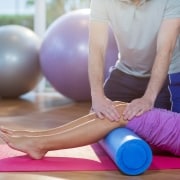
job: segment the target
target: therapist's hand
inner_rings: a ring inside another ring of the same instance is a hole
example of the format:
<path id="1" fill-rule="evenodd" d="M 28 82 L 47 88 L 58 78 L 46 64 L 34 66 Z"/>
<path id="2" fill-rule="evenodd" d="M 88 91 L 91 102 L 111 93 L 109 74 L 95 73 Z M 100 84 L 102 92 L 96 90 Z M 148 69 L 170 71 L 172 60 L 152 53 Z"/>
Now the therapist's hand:
<path id="1" fill-rule="evenodd" d="M 145 112 L 151 110 L 154 106 L 154 102 L 153 102 L 148 99 L 144 97 L 136 99 L 135 99 L 129 103 L 123 113 L 124 117 L 124 119 L 129 120 L 131 120 L 133 117 L 142 115 Z"/>

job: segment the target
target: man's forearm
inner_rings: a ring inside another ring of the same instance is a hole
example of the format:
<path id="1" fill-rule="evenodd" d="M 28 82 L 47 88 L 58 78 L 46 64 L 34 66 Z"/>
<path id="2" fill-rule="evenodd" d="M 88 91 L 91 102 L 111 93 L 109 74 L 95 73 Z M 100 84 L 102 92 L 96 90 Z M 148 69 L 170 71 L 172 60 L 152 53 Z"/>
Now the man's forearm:
<path id="1" fill-rule="evenodd" d="M 94 96 L 102 95 L 104 94 L 103 87 L 104 77 L 103 73 L 104 69 L 103 71 L 104 64 L 103 57 L 100 56 L 102 55 L 95 54 L 94 55 L 90 55 L 88 70 L 89 74 L 89 78 L 91 89 L 91 95 Z"/>
<path id="2" fill-rule="evenodd" d="M 156 56 L 154 65 L 153 65 L 151 77 L 145 93 L 144 96 L 144 97 L 148 99 L 153 103 L 155 102 L 157 96 L 161 89 L 166 78 L 167 78 L 169 66 L 170 65 L 171 53 L 169 52 L 167 53 L 158 53 Z"/>
<path id="3" fill-rule="evenodd" d="M 106 23 L 102 23 L 94 21 L 92 21 L 90 22 L 89 31 L 89 49 L 88 64 L 88 68 L 89 78 L 91 89 L 91 95 L 94 97 L 100 96 L 104 95 L 103 87 L 104 79 L 104 58 L 106 50 L 108 39 L 108 24 Z"/>
<path id="4" fill-rule="evenodd" d="M 170 63 L 172 55 L 173 52 L 176 44 L 177 38 L 179 36 L 180 24 L 180 20 L 179 18 L 176 18 L 172 19 L 166 19 L 162 24 L 158 35 L 157 44 L 157 52 L 154 64 L 152 70 L 151 78 L 144 96 L 148 99 L 149 99 L 154 103 L 155 100 L 162 87 L 165 80 L 167 76 Z"/>

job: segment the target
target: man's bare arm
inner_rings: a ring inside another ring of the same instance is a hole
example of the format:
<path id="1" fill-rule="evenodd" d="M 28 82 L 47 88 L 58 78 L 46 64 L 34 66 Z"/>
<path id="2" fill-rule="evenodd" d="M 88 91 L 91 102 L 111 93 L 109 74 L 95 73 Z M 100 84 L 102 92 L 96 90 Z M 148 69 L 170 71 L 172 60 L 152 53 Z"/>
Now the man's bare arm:
<path id="1" fill-rule="evenodd" d="M 104 118 L 104 115 L 105 116 L 111 120 L 117 120 L 119 119 L 119 115 L 114 106 L 112 101 L 111 101 L 105 97 L 103 88 L 104 78 L 104 62 L 107 45 L 108 39 L 108 32 L 109 28 L 107 23 L 101 22 L 92 21 L 90 22 L 89 31 L 89 51 L 88 70 L 91 89 L 92 103 L 92 107 L 94 111 L 98 116 L 100 118 Z"/>
<path id="2" fill-rule="evenodd" d="M 153 63 L 152 73 L 148 86 L 145 93 L 143 97 L 138 99 L 133 100 L 127 107 L 124 113 L 126 119 L 131 119 L 132 117 L 140 115 L 146 111 L 147 111 L 153 107 L 157 96 L 160 91 L 165 80 L 167 76 L 169 67 L 171 60 L 172 54 L 178 37 L 180 32 L 180 19 L 178 18 L 176 19 L 166 19 L 162 24 L 158 35 L 156 56 L 154 64 Z"/>
<path id="3" fill-rule="evenodd" d="M 179 34 L 180 24 L 180 19 L 168 19 L 163 22 L 158 36 L 157 47 L 157 52 L 155 61 L 152 69 L 152 73 L 151 78 L 146 91 L 145 96 L 150 98 L 152 102 L 154 102 L 167 76 L 169 67 L 171 60 L 172 55 L 176 44 L 177 38 Z"/>
<path id="4" fill-rule="evenodd" d="M 104 79 L 103 75 L 104 69 L 104 58 L 107 45 L 108 37 L 108 25 L 105 23 L 101 23 L 92 21 L 91 23 L 90 21 L 89 32 L 89 62 L 88 60 L 89 65 L 88 68 L 89 72 L 89 76 L 91 88 L 91 92 L 92 96 L 97 96 L 95 95 L 102 96 L 104 95 L 103 86 Z"/>

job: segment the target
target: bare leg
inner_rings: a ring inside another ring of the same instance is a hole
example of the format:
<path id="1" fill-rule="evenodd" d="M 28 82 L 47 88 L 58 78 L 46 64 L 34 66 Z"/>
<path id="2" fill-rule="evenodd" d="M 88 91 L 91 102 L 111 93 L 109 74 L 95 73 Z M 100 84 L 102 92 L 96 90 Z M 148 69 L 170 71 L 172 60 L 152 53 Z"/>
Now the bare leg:
<path id="1" fill-rule="evenodd" d="M 92 119 L 95 118 L 95 114 L 93 113 L 87 115 L 77 119 L 73 121 L 58 127 L 49 129 L 47 130 L 34 131 L 24 130 L 16 130 L 7 128 L 2 126 L 0 127 L 0 131 L 2 131 L 2 132 L 10 135 L 19 136 L 36 136 L 47 135 L 59 133 L 64 131 L 77 125 L 81 123 L 87 122 L 87 121 Z"/>
<path id="2" fill-rule="evenodd" d="M 89 144 L 96 142 L 101 139 L 108 133 L 115 128 L 125 126 L 127 122 L 123 120 L 123 117 L 118 121 L 111 122 L 106 118 L 102 120 L 94 116 L 90 118 L 89 117 L 89 116 L 85 116 L 83 120 L 80 117 L 80 120 L 77 119 L 73 127 L 73 125 L 66 129 L 61 132 L 52 134 L 49 135 L 49 133 L 38 136 L 16 136 L 9 134 L 7 134 L 1 131 L 0 134 L 1 137 L 11 148 L 27 153 L 31 158 L 36 159 L 41 159 L 48 151 L 53 150 L 63 149 L 77 147 Z M 123 112 L 126 106 L 125 104 L 121 104 L 116 106 L 120 114 Z"/>
<path id="3" fill-rule="evenodd" d="M 17 136 L 36 136 L 47 135 L 59 133 L 67 130 L 68 129 L 72 128 L 79 125 L 80 124 L 84 123 L 94 118 L 96 118 L 96 117 L 95 113 L 91 113 L 87 115 L 77 119 L 73 121 L 58 127 L 46 130 L 36 131 L 20 130 L 15 130 L 3 127 L 0 127 L 0 131 L 1 131 L 7 134 Z M 123 105 L 121 104 L 126 105 L 126 103 L 118 101 L 115 101 L 114 104 L 116 106 Z"/>

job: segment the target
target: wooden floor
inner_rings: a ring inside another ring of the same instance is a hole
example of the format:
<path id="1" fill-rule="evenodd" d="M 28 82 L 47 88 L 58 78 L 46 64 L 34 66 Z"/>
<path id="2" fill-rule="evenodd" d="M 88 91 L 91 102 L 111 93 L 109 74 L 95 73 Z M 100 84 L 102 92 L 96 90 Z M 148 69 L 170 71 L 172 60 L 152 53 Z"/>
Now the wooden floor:
<path id="1" fill-rule="evenodd" d="M 90 102 L 76 103 L 60 95 L 55 93 L 51 94 L 37 94 L 31 93 L 19 99 L 13 100 L 8 100 L 0 99 L 0 125 L 8 126 L 9 127 L 19 129 L 27 128 L 30 129 L 45 129 L 55 127 L 61 125 L 65 123 L 88 113 L 90 106 Z M 62 180 L 180 180 L 180 170 L 168 170 L 164 171 L 146 171 L 143 175 L 137 176 L 126 176 L 122 174 L 118 171 L 83 171 L 79 172 L 75 171 L 69 172 L 46 172 L 18 173 L 0 173 L 0 180 L 57 180 L 55 179 Z M 55 113 L 47 113 L 53 111 L 53 109 Z"/>

